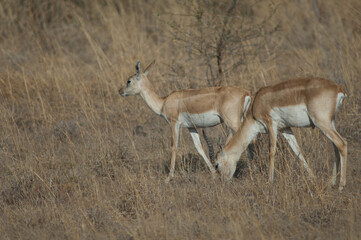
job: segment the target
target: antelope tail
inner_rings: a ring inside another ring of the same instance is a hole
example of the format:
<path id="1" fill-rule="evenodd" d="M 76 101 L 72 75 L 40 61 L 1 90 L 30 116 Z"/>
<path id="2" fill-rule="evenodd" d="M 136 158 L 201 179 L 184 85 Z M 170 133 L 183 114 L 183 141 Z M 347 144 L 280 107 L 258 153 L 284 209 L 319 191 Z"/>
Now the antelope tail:
<path id="1" fill-rule="evenodd" d="M 203 136 L 206 142 L 208 147 L 209 155 L 211 161 L 214 162 L 214 151 L 213 146 L 211 142 L 207 136 L 204 129 L 202 129 Z"/>

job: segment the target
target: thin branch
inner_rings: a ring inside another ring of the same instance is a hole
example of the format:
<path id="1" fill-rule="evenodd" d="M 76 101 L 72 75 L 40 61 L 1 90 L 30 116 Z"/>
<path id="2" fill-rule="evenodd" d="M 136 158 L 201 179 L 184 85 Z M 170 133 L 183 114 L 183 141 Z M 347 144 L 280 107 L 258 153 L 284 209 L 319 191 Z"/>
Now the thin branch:
<path id="1" fill-rule="evenodd" d="M 233 1 L 230 7 L 227 11 L 227 13 L 225 17 L 224 18 L 222 29 L 217 46 L 217 59 L 218 73 L 219 77 L 222 77 L 223 73 L 223 68 L 222 64 L 223 58 L 223 53 L 225 46 L 226 42 L 224 41 L 226 36 L 226 27 L 227 25 L 231 14 L 238 2 L 238 0 L 233 0 Z"/>

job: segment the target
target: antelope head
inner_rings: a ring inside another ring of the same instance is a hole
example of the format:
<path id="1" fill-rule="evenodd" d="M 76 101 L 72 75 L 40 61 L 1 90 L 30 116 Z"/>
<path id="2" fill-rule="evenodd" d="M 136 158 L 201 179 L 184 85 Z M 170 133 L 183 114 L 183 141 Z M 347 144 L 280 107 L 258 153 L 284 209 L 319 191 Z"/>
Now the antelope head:
<path id="1" fill-rule="evenodd" d="M 127 96 L 131 96 L 139 94 L 145 86 L 144 85 L 148 83 L 148 79 L 147 77 L 149 73 L 149 71 L 151 67 L 154 63 L 156 61 L 154 61 L 148 66 L 144 72 L 141 72 L 140 66 L 140 62 L 139 60 L 136 64 L 135 68 L 137 73 L 133 75 L 128 78 L 125 86 L 120 88 L 119 90 L 119 94 L 123 97 Z"/>
<path id="2" fill-rule="evenodd" d="M 223 180 L 229 181 L 231 180 L 236 169 L 237 162 L 235 161 L 230 161 L 228 155 L 225 150 L 224 152 L 223 146 L 218 153 L 216 155 L 216 159 L 215 168 L 220 174 Z"/>

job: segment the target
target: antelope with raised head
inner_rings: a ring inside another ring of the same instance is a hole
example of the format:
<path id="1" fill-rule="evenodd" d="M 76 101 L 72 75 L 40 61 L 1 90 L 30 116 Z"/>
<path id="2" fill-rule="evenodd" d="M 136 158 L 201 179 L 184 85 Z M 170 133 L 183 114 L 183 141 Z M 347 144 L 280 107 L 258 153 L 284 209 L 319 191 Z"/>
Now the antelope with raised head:
<path id="1" fill-rule="evenodd" d="M 202 128 L 214 126 L 224 122 L 229 129 L 228 141 L 240 127 L 243 117 L 249 106 L 251 101 L 250 92 L 242 88 L 233 86 L 231 87 L 211 87 L 199 89 L 186 89 L 173 92 L 165 97 L 158 96 L 153 89 L 151 83 L 148 79 L 149 70 L 154 61 L 142 73 L 140 69 L 140 62 L 136 62 L 136 74 L 128 78 L 125 87 L 119 89 L 119 94 L 124 97 L 139 94 L 154 113 L 161 116 L 170 124 L 172 131 L 172 153 L 170 171 L 166 181 L 167 183 L 174 176 L 177 144 L 178 146 L 179 132 L 180 128 L 188 128 L 198 153 L 202 156 L 213 175 L 216 171 L 204 152 L 202 148 L 201 142 L 196 128 Z"/>
<path id="2" fill-rule="evenodd" d="M 336 130 L 334 120 L 344 98 L 347 96 L 344 87 L 329 80 L 318 78 L 308 78 L 306 79 L 298 79 L 286 81 L 275 85 L 261 88 L 255 95 L 252 106 L 248 112 L 242 125 L 225 147 L 221 149 L 217 156 L 215 167 L 221 174 L 226 179 L 230 180 L 235 172 L 237 162 L 239 161 L 241 155 L 253 138 L 260 133 L 269 133 L 270 143 L 270 157 L 269 180 L 272 183 L 274 176 L 274 159 L 276 147 L 278 129 L 289 144 L 294 153 L 297 155 L 310 175 L 313 176 L 312 172 L 300 151 L 300 148 L 290 127 L 316 127 L 320 129 L 326 137 L 330 139 L 333 144 L 336 155 L 333 168 L 331 180 L 331 184 L 335 186 L 339 163 L 341 163 L 339 190 L 342 190 L 346 183 L 347 143 Z"/>

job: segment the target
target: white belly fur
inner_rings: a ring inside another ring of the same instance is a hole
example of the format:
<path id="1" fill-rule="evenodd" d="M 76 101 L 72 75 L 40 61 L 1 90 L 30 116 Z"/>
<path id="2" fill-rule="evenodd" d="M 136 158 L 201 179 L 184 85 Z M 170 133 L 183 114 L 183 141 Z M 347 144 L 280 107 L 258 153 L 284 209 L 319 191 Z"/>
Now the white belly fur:
<path id="1" fill-rule="evenodd" d="M 181 124 L 181 127 L 189 128 L 196 127 L 209 127 L 217 125 L 221 123 L 222 121 L 217 112 L 210 111 L 212 112 L 208 112 L 200 114 L 192 114 L 184 112 L 180 114 L 178 120 Z"/>
<path id="2" fill-rule="evenodd" d="M 270 113 L 273 120 L 277 122 L 278 128 L 291 127 L 307 127 L 311 126 L 311 122 L 307 111 L 307 107 L 304 105 L 295 105 L 297 106 L 277 107 L 273 108 Z"/>

